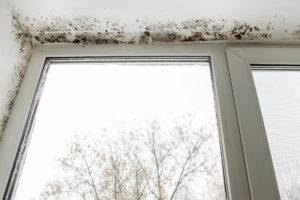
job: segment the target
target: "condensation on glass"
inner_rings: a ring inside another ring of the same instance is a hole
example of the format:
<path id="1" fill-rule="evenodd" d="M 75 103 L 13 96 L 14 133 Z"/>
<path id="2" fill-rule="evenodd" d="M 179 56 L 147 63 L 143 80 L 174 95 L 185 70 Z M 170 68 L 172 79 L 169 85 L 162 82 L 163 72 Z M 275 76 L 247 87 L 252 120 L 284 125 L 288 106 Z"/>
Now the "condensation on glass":
<path id="1" fill-rule="evenodd" d="M 198 199 L 221 200 L 226 199 L 223 174 L 213 89 L 209 62 L 161 62 L 119 63 L 115 62 L 91 63 L 52 63 L 49 68 L 37 111 L 34 117 L 35 123 L 33 128 L 25 162 L 16 190 L 15 200 L 38 199 L 79 199 L 154 200 L 194 200 Z"/>
<path id="2" fill-rule="evenodd" d="M 300 199 L 300 119 L 300 71 L 296 70 L 291 71 L 282 66 L 282 69 L 274 70 L 271 65 L 267 67 L 270 69 L 260 70 L 252 70 L 256 88 L 265 126 L 272 157 L 281 198 L 283 200 L 296 200 Z"/>

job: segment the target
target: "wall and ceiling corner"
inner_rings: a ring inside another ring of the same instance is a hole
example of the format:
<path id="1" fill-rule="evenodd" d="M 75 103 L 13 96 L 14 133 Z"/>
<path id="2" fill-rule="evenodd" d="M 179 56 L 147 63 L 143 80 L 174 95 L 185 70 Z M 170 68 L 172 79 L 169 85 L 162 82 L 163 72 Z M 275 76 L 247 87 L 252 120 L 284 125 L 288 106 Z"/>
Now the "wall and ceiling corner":
<path id="1" fill-rule="evenodd" d="M 300 38 L 299 11 L 300 2 L 296 0 L 287 2 L 279 0 L 268 0 L 262 2 L 258 0 L 248 1 L 233 0 L 225 1 L 220 0 L 204 1 L 188 0 L 184 1 L 176 0 L 169 0 L 162 2 L 158 0 L 149 1 L 145 0 L 131 0 L 120 2 L 116 0 L 104 1 L 88 0 L 84 1 L 58 0 L 30 0 L 26 1 L 10 0 L 1 0 L 0 5 L 0 22 L 1 28 L 0 45 L 0 136 L 2 135 L 20 85 L 33 48 L 40 45 L 54 43 L 64 43 L 68 45 L 79 45 L 84 46 L 90 44 L 144 44 L 164 42 L 205 42 L 210 41 L 237 42 L 284 42 L 297 43 Z"/>

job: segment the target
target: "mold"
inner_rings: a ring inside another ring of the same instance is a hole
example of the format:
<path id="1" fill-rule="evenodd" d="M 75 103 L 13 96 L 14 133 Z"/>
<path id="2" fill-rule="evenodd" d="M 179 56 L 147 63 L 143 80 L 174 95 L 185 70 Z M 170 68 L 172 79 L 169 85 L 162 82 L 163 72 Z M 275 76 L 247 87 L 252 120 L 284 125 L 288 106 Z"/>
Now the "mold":
<path id="1" fill-rule="evenodd" d="M 298 39 L 300 39 L 300 29 L 297 29 L 291 34 Z"/>
<path id="2" fill-rule="evenodd" d="M 12 16 L 13 22 L 16 28 L 16 37 L 26 37 L 30 39 L 32 45 L 34 46 L 46 43 L 62 43 L 85 44 L 119 44 L 123 43 L 132 44 L 144 44 L 160 42 L 189 42 L 223 40 L 263 40 L 272 38 L 268 28 L 263 28 L 243 22 L 236 21 L 231 23 L 224 19 L 191 19 L 180 22 L 161 22 L 153 24 L 149 21 L 145 20 L 136 19 L 134 23 L 128 24 L 121 23 L 117 20 L 98 19 L 94 17 L 83 17 L 70 19 L 59 17 L 40 17 L 40 19 L 34 19 L 23 17 L 18 12 L 14 12 Z"/>
<path id="3" fill-rule="evenodd" d="M 11 79 L 9 83 L 9 87 L 6 95 L 1 96 L 5 98 L 6 104 L 0 114 L 0 140 L 3 133 L 14 103 L 15 98 L 19 90 L 26 68 L 26 67 L 31 55 L 33 45 L 32 44 L 32 36 L 30 32 L 26 26 L 20 22 L 19 17 L 20 19 L 20 14 L 14 11 L 11 13 L 12 19 L 13 32 L 15 39 L 19 44 L 18 59 L 14 65 L 11 74 Z M 23 20 L 27 21 L 30 19 L 26 16 Z"/>
<path id="4" fill-rule="evenodd" d="M 6 107 L 0 117 L 0 136 L 3 131 L 7 120 L 26 68 L 32 49 L 36 46 L 49 43 L 70 43 L 76 45 L 97 44 L 144 44 L 166 42 L 192 42 L 213 41 L 220 40 L 224 41 L 239 40 L 268 40 L 272 39 L 270 26 L 253 24 L 240 21 L 228 21 L 224 18 L 216 19 L 198 18 L 200 19 L 190 19 L 179 22 L 161 22 L 153 23 L 148 20 L 142 19 L 137 19 L 132 22 L 125 23 L 118 20 L 98 19 L 94 17 L 77 17 L 73 18 L 53 17 L 44 17 L 32 18 L 24 16 L 13 8 L 11 13 L 14 37 L 20 44 L 20 48 L 19 52 L 20 56 L 18 63 L 16 63 L 11 84 L 13 89 L 8 92 L 8 102 Z"/>

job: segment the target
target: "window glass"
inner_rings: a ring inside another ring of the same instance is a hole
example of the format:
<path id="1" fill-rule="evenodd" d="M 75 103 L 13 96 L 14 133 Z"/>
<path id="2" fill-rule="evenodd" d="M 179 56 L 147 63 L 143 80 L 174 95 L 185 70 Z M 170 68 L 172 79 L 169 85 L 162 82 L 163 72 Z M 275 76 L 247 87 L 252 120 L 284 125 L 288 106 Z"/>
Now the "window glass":
<path id="1" fill-rule="evenodd" d="M 300 199 L 300 117 L 300 71 L 276 70 L 253 70 L 253 75 L 260 105 L 266 130 L 273 161 L 278 184 L 282 200 L 296 200 Z"/>
<path id="2" fill-rule="evenodd" d="M 134 64 L 100 63 L 86 64 L 67 63 L 61 64 L 55 63 L 50 66 L 36 114 L 29 147 L 14 199 L 20 200 L 33 199 L 109 199 L 132 200 L 136 199 L 145 200 L 177 200 L 181 199 L 190 200 L 202 199 L 219 200 L 225 200 L 225 193 L 219 139 L 210 68 L 209 63 L 194 64 L 190 63 L 144 63 Z"/>

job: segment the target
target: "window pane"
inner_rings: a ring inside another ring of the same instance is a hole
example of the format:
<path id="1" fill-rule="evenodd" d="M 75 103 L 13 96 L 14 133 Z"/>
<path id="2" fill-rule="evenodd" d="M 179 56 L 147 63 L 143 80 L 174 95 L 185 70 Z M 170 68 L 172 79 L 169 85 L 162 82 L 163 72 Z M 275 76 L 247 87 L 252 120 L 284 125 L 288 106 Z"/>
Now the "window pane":
<path id="1" fill-rule="evenodd" d="M 258 70 L 253 72 L 253 75 L 257 91 L 266 130 L 271 152 L 278 184 L 282 200 L 296 200 L 300 199 L 300 117 L 300 71 L 274 71 L 276 70 L 262 71 Z"/>
<path id="2" fill-rule="evenodd" d="M 161 200 L 177 200 L 182 199 L 189 200 L 204 199 L 221 200 L 225 199 L 225 195 L 219 139 L 212 86 L 210 67 L 208 63 L 198 64 L 179 63 L 159 64 L 150 63 L 130 64 L 73 64 L 51 64 L 35 118 L 35 124 L 25 162 L 17 189 L 15 199 L 84 199 Z"/>

